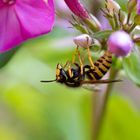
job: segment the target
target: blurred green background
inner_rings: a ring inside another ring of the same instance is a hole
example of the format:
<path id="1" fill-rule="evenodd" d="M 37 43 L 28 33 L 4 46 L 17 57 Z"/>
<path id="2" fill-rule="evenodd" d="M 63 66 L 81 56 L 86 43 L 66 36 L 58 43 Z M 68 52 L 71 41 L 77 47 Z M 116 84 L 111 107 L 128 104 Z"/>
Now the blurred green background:
<path id="1" fill-rule="evenodd" d="M 60 28 L 55 27 L 52 33 L 26 42 L 21 47 L 12 58 L 8 64 L 0 70 L 0 91 L 1 95 L 0 102 L 0 140 L 90 140 L 92 131 L 93 119 L 93 105 L 94 97 L 92 92 L 83 88 L 74 89 L 65 87 L 66 86 L 56 83 L 47 83 L 49 84 L 40 83 L 40 80 L 49 80 L 55 78 L 55 70 L 57 62 L 64 63 L 71 58 L 75 48 L 71 38 L 74 33 L 61 29 L 61 36 L 60 33 Z M 107 112 L 102 130 L 100 134 L 100 140 L 139 140 L 140 138 L 139 128 L 140 124 L 139 103 L 134 104 L 135 98 L 131 97 L 130 95 L 124 87 L 128 85 L 126 81 L 115 88 L 108 103 Z M 132 89 L 137 91 L 136 86 L 134 89 L 133 84 Z"/>
<path id="2" fill-rule="evenodd" d="M 75 48 L 71 38 L 76 34 L 73 31 L 56 25 L 54 29 L 50 34 L 30 40 L 23 44 L 8 63 L 7 65 L 0 69 L 0 140 L 91 140 L 91 135 L 94 123 L 94 99 L 95 95 L 89 90 L 83 88 L 73 89 L 57 83 L 47 83 L 49 84 L 40 83 L 40 80 L 47 80 L 54 79 L 56 66 L 58 62 L 64 64 L 66 61 L 71 59 Z M 139 131 L 140 127 L 140 105 L 139 101 L 140 97 L 140 90 L 132 83 L 126 79 L 120 84 L 118 83 L 113 90 L 108 103 L 107 110 L 103 126 L 98 140 L 140 140 L 140 135 Z"/>

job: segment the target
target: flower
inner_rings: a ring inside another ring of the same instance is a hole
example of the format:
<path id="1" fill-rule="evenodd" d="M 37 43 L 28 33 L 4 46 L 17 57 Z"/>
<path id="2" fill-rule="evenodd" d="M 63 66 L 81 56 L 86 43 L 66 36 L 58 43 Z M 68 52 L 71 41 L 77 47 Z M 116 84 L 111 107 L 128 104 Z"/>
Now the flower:
<path id="1" fill-rule="evenodd" d="M 64 0 L 67 5 L 74 14 L 81 18 L 86 19 L 84 18 L 89 18 L 89 15 L 87 11 L 84 7 L 80 2 L 79 0 Z"/>
<path id="2" fill-rule="evenodd" d="M 80 47 L 87 48 L 91 46 L 93 42 L 92 38 L 87 34 L 81 34 L 83 35 L 76 36 L 73 40 L 76 45 Z"/>
<path id="3" fill-rule="evenodd" d="M 54 7 L 53 0 L 0 0 L 0 17 L 1 15 L 0 22 L 0 52 L 4 52 L 10 50 L 10 49 L 15 47 L 20 44 L 24 41 L 31 38 L 50 32 L 53 26 L 54 22 Z"/>
<path id="4" fill-rule="evenodd" d="M 140 0 L 137 0 L 137 13 L 140 14 Z"/>
<path id="5" fill-rule="evenodd" d="M 107 42 L 108 48 L 108 50 L 114 54 L 119 57 L 120 56 L 124 57 L 125 56 L 129 54 L 132 49 L 133 45 L 132 39 L 131 38 L 128 33 L 127 33 L 123 31 L 117 31 L 113 33 L 112 33 L 109 38 Z"/>

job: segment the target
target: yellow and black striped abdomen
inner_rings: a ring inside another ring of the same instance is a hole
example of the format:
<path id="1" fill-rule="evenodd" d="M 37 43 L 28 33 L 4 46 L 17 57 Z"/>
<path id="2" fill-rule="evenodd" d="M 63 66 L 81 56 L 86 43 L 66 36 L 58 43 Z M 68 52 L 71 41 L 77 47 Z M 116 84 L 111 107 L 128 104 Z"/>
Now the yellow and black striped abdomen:
<path id="1" fill-rule="evenodd" d="M 112 54 L 110 52 L 106 51 L 104 55 L 99 58 L 94 64 L 94 69 L 91 65 L 90 67 L 86 72 L 86 76 L 91 80 L 100 80 L 107 72 L 111 66 L 112 62 Z"/>

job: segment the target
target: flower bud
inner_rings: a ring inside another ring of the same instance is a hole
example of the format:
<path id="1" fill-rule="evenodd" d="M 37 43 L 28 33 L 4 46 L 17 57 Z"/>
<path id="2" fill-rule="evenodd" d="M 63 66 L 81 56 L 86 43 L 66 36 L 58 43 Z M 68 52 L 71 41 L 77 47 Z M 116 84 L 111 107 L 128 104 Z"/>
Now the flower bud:
<path id="1" fill-rule="evenodd" d="M 73 40 L 76 45 L 80 47 L 87 48 L 91 46 L 93 41 L 91 37 L 87 34 L 83 34 L 81 35 L 80 35 L 74 38 Z"/>
<path id="2" fill-rule="evenodd" d="M 128 12 L 130 13 L 134 10 L 135 6 L 136 8 L 137 0 L 129 0 L 128 2 L 127 9 L 128 7 Z"/>
<path id="3" fill-rule="evenodd" d="M 140 14 L 139 14 L 134 17 L 134 21 L 136 25 L 140 25 Z"/>
<path id="4" fill-rule="evenodd" d="M 131 38 L 128 33 L 127 33 L 123 31 L 117 31 L 113 33 L 112 33 L 109 38 L 107 42 L 108 48 L 108 50 L 114 54 L 119 57 L 120 56 L 122 56 L 123 57 L 128 55 L 132 49 L 133 45 L 132 39 Z"/>
<path id="5" fill-rule="evenodd" d="M 119 13 L 120 7 L 120 6 L 116 1 L 112 0 L 107 0 L 106 3 L 107 1 L 106 6 L 107 4 L 107 9 L 108 9 L 110 14 L 113 15 L 114 12 Z"/>
<path id="6" fill-rule="evenodd" d="M 91 14 L 90 13 L 90 18 L 86 19 L 84 19 L 84 21 L 91 30 L 95 32 L 98 31 L 102 30 L 101 29 L 101 24 L 97 18 Z"/>
<path id="7" fill-rule="evenodd" d="M 64 0 L 67 5 L 72 12 L 77 16 L 83 19 L 88 18 L 89 18 L 89 14 L 88 13 L 84 7 L 80 2 L 79 0 Z"/>

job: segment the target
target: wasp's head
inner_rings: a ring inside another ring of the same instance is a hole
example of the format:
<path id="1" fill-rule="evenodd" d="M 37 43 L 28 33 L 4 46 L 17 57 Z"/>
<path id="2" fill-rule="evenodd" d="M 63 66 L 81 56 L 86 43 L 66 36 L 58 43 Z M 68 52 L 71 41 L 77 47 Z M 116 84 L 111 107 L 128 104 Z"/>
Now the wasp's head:
<path id="1" fill-rule="evenodd" d="M 59 64 L 57 64 L 56 71 L 56 79 L 52 80 L 44 80 L 40 81 L 43 82 L 47 83 L 45 82 L 49 83 L 47 82 L 52 82 L 56 81 L 62 83 L 66 82 L 68 76 L 67 76 L 66 72 L 63 67 Z"/>
<path id="2" fill-rule="evenodd" d="M 67 80 L 67 76 L 66 72 L 63 67 L 59 64 L 57 64 L 56 71 L 56 81 L 59 82 L 63 83 L 64 82 Z"/>

